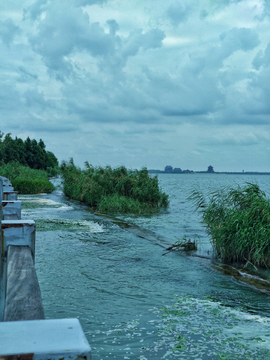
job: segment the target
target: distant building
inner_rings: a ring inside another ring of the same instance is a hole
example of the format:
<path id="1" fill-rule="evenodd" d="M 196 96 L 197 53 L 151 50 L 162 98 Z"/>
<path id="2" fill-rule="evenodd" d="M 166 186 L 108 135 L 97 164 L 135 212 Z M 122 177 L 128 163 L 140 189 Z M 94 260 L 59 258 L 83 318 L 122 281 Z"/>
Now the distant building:
<path id="1" fill-rule="evenodd" d="M 175 168 L 174 167 L 173 172 L 177 172 L 178 173 L 182 172 L 182 169 L 180 168 Z"/>
<path id="2" fill-rule="evenodd" d="M 173 167 L 169 165 L 168 167 L 168 164 L 165 168 L 165 172 L 173 172 Z"/>
<path id="3" fill-rule="evenodd" d="M 193 173 L 195 171 L 191 170 L 187 169 L 188 170 L 183 170 L 183 173 Z"/>

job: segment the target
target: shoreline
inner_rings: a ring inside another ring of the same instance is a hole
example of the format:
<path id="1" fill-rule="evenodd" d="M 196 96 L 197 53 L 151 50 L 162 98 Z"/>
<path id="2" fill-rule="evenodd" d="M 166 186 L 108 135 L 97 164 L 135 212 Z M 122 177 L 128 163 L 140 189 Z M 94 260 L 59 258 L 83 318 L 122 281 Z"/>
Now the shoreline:
<path id="1" fill-rule="evenodd" d="M 270 172 L 254 172 L 250 171 L 244 172 L 215 172 L 211 173 L 206 171 L 199 171 L 185 170 L 181 172 L 167 172 L 160 170 L 154 170 L 150 169 L 149 171 L 148 169 L 148 173 L 161 174 L 180 175 L 189 174 L 206 174 L 217 175 L 221 174 L 232 175 L 270 175 Z"/>

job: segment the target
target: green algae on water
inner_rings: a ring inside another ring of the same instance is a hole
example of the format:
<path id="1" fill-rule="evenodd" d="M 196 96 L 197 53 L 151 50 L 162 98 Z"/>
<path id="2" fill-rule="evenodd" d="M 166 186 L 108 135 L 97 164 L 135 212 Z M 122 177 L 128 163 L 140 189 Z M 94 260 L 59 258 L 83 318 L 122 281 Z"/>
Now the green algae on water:
<path id="1" fill-rule="evenodd" d="M 35 219 L 37 231 L 50 231 L 77 230 L 82 230 L 92 232 L 103 232 L 104 230 L 103 226 L 97 223 L 98 222 L 83 220 L 76 220 L 56 219 Z"/>
<path id="2" fill-rule="evenodd" d="M 270 358 L 270 338 L 269 330 L 270 320 L 264 317 L 250 314 L 244 311 L 225 307 L 219 302 L 197 299 L 185 296 L 177 298 L 177 302 L 169 306 L 149 310 L 147 325 L 141 315 L 135 320 L 116 325 L 111 329 L 104 332 L 105 343 L 112 346 L 112 352 L 115 345 L 125 343 L 125 347 L 121 350 L 128 360 L 133 354 L 130 344 L 137 340 L 142 345 L 135 357 L 142 360 L 163 359 L 169 360 L 177 358 L 203 360 L 240 360 L 251 359 L 266 360 Z"/>
<path id="3" fill-rule="evenodd" d="M 44 199 L 38 199 L 40 200 L 32 199 L 26 199 L 20 198 L 21 201 L 22 199 L 21 206 L 22 210 L 34 209 L 43 208 L 48 208 L 46 207 L 55 208 L 59 208 L 63 206 L 62 204 L 50 200 Z"/>

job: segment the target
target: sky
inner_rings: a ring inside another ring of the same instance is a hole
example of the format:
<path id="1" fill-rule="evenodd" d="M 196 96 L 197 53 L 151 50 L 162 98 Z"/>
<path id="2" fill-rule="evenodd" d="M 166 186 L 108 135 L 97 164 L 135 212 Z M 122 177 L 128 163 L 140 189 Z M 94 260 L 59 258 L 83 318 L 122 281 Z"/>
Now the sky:
<path id="1" fill-rule="evenodd" d="M 38 0 L 7 0 L 0 3 L 0 130 L 4 133 L 11 133 L 13 137 L 41 139 L 45 142 L 47 150 L 52 151 L 60 161 L 73 158 L 76 165 L 82 167 L 86 161 L 95 166 L 124 166 L 134 169 L 163 169 L 166 165 L 194 170 L 206 170 L 211 164 L 215 171 L 270 171 L 270 0 Z"/>

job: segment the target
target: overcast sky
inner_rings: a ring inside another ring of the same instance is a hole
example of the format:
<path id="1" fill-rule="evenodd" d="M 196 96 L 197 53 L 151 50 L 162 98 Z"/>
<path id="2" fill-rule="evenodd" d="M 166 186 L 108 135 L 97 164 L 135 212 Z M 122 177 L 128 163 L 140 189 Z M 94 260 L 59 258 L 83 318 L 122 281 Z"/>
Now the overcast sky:
<path id="1" fill-rule="evenodd" d="M 124 165 L 131 168 L 163 169 L 167 164 L 184 169 L 205 170 L 211 164 L 216 171 L 270 171 L 270 0 L 13 0 L 7 0 L 0 3 L 0 74 L 1 78 L 0 97 L 0 130 L 5 133 L 11 132 L 13 137 L 42 139 L 60 161 L 73 157 L 76 165 L 83 166 L 85 160 L 94 165 Z"/>

